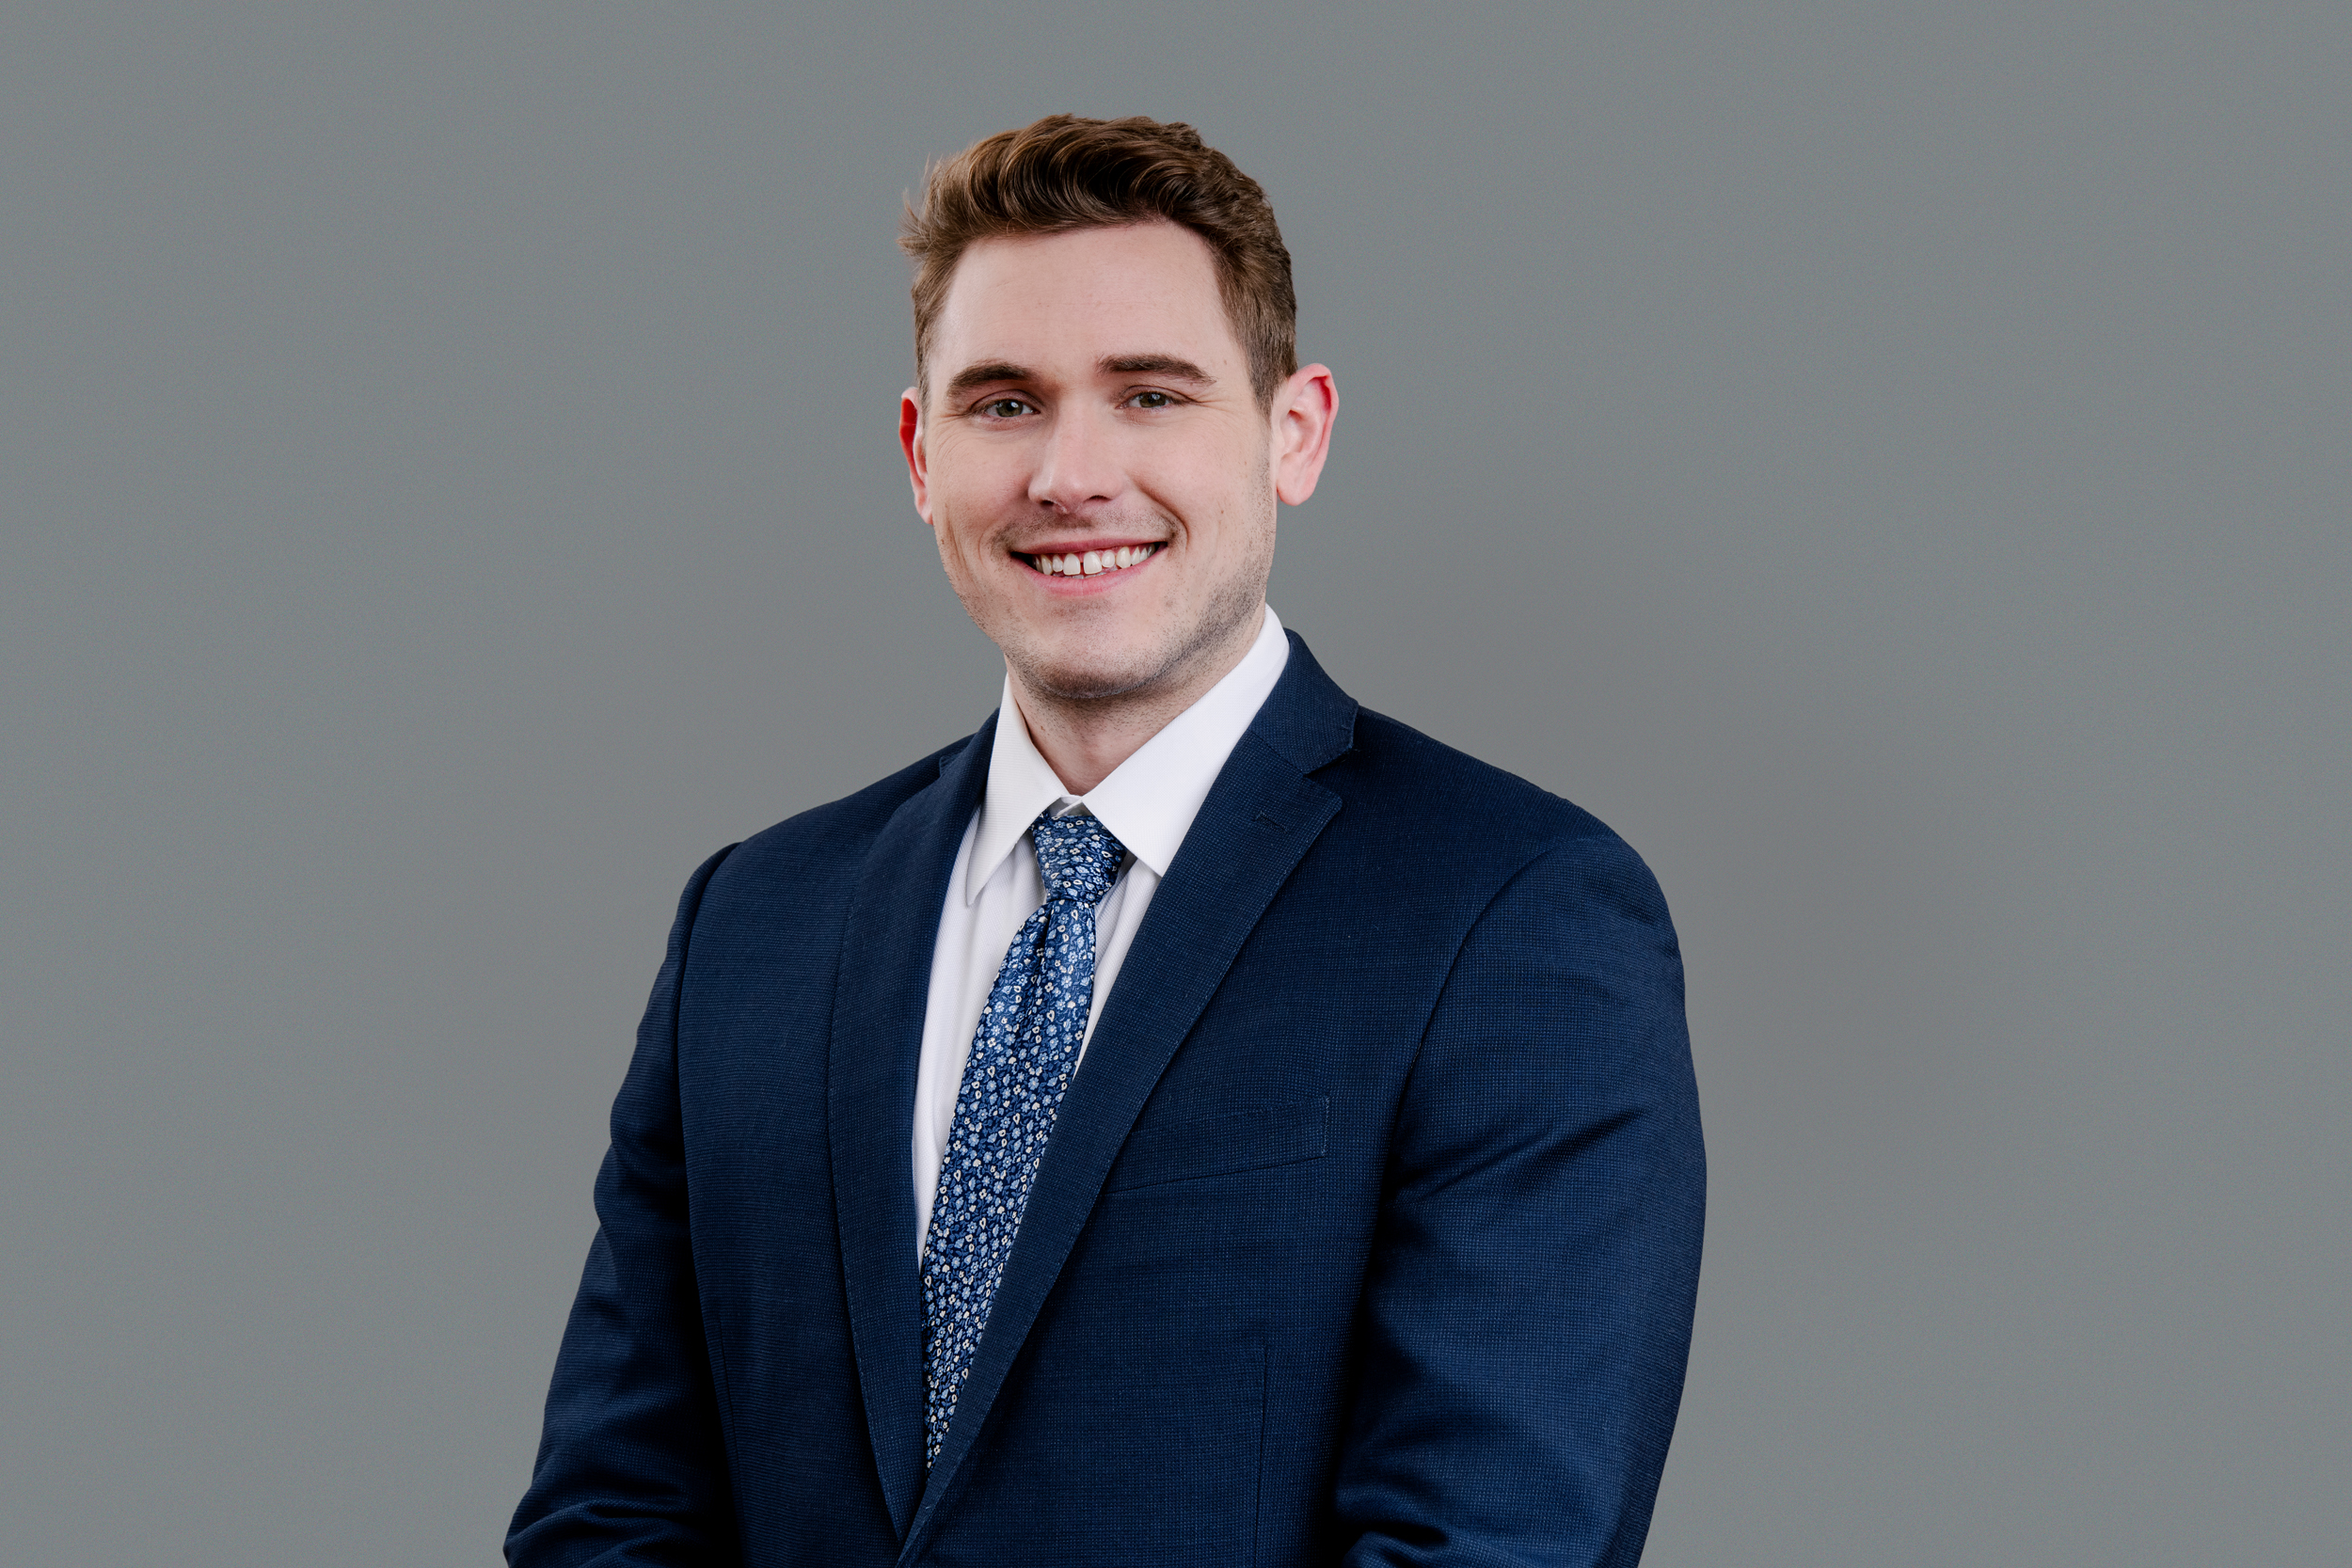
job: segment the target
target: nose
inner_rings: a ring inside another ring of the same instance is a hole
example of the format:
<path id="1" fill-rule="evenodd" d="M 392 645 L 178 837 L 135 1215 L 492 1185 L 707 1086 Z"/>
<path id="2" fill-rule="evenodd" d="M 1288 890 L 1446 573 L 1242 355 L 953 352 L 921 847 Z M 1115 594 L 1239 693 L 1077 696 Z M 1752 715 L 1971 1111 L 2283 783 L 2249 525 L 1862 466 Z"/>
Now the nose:
<path id="1" fill-rule="evenodd" d="M 1066 406 L 1057 410 L 1038 455 L 1028 490 L 1031 499 L 1072 516 L 1116 499 L 1125 483 L 1119 458 L 1117 436 L 1106 417 L 1082 406 Z"/>

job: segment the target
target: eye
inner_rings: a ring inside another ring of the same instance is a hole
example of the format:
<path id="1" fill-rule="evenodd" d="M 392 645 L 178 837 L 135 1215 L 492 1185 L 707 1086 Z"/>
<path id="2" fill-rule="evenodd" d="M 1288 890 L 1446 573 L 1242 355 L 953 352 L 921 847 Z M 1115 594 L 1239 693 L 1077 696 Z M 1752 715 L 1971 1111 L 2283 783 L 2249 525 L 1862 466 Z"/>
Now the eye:
<path id="1" fill-rule="evenodd" d="M 980 405 L 977 411 L 986 418 L 1009 420 L 1036 411 L 1025 400 L 1013 397 L 1002 397 L 988 401 Z"/>
<path id="2" fill-rule="evenodd" d="M 1148 409 L 1158 409 L 1176 406 L 1176 400 L 1166 391 L 1148 389 L 1132 394 L 1128 400 L 1130 406 Z"/>

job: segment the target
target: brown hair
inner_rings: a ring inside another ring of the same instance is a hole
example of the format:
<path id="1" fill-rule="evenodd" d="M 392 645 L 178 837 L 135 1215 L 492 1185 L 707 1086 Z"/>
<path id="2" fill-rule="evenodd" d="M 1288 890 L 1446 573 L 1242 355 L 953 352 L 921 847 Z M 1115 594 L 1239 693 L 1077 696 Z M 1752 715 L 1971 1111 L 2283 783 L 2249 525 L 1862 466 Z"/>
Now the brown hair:
<path id="1" fill-rule="evenodd" d="M 917 264 L 913 289 L 917 379 L 926 388 L 932 328 L 960 258 L 977 240 L 1168 220 L 1200 235 L 1214 257 L 1223 303 L 1249 363 L 1252 388 L 1261 407 L 1270 407 L 1275 389 L 1295 371 L 1295 308 L 1289 257 L 1263 189 L 1223 154 L 1207 147 L 1190 125 L 1133 117 L 1110 121 L 1054 114 L 1020 129 L 999 133 L 929 168 L 920 202 L 909 201 L 898 243 Z"/>

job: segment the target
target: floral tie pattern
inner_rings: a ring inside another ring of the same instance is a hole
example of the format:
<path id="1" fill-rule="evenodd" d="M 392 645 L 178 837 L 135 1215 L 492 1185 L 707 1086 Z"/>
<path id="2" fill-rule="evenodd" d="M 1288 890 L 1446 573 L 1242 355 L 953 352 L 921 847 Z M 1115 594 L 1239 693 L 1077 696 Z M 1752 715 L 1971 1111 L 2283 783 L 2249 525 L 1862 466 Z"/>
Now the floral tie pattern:
<path id="1" fill-rule="evenodd" d="M 1096 908 L 1110 887 L 1125 848 L 1090 815 L 1056 818 L 1048 812 L 1030 830 L 1047 897 L 1016 933 L 984 1006 L 964 1069 L 927 1233 L 921 1274 L 925 1310 L 926 1465 L 939 1456 L 1083 1039 L 1090 1008 L 1096 959 Z"/>

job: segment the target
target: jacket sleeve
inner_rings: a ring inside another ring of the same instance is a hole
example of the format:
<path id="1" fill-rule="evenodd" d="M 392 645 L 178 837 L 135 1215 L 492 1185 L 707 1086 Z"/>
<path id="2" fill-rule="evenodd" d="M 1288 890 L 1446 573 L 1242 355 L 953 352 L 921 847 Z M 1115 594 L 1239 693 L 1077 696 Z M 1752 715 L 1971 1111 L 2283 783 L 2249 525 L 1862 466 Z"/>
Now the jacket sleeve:
<path id="1" fill-rule="evenodd" d="M 595 1188 L 599 1222 L 554 1370 L 532 1481 L 512 1522 L 504 1550 L 514 1568 L 643 1568 L 735 1563 L 739 1554 L 716 1398 L 703 1331 L 690 1239 L 676 1067 L 678 997 L 693 927 L 706 887 L 732 847 L 700 866 L 686 887 L 640 1030 L 634 1057 L 611 1115 L 612 1141 Z"/>
<path id="2" fill-rule="evenodd" d="M 1548 849 L 1502 890 L 1470 930 L 1435 1008 L 1401 1106 L 1359 1326 L 1361 1373 L 1334 1496 L 1351 1565 L 1633 1565 L 1639 1559 L 1678 1404 L 1692 1323 L 1704 1214 L 1704 1160 L 1677 942 L 1658 886 L 1631 849 L 1605 832 Z"/>

